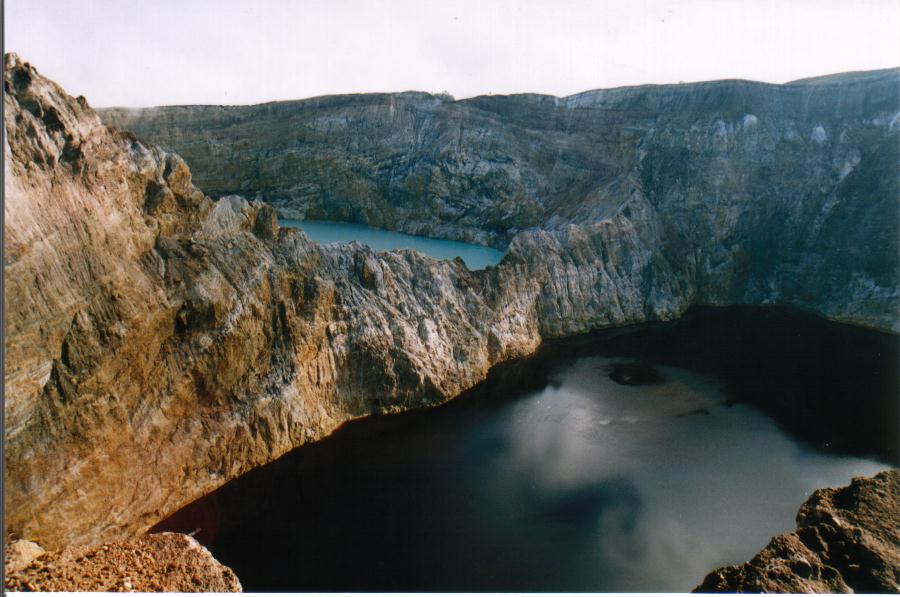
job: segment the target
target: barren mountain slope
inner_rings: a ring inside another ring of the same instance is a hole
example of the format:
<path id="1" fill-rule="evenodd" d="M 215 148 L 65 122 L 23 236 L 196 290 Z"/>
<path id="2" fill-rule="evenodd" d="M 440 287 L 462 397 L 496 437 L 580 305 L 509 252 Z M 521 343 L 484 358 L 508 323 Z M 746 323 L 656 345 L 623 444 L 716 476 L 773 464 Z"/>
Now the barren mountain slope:
<path id="1" fill-rule="evenodd" d="M 696 303 L 794 304 L 857 323 L 898 330 L 898 169 L 900 136 L 900 71 L 893 69 L 817 78 L 781 85 L 734 80 L 591 91 L 563 98 L 530 94 L 478 97 L 459 101 L 422 93 L 345 95 L 249 106 L 186 106 L 100 111 L 104 121 L 178 152 L 191 164 L 201 188 L 215 196 L 232 193 L 261 197 L 286 216 L 361 221 L 378 226 L 505 247 L 523 229 L 563 230 L 572 223 L 587 226 L 624 214 L 644 235 L 660 234 L 661 275 Z"/>

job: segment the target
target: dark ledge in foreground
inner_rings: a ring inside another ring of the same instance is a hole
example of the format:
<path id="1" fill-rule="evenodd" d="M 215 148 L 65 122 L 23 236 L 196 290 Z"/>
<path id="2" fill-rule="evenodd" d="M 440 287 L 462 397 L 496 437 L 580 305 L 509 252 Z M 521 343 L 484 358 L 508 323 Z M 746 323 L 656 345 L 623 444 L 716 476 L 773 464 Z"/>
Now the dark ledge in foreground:
<path id="1" fill-rule="evenodd" d="M 711 572 L 693 592 L 834 593 L 900 593 L 900 469 L 891 469 L 870 478 L 855 478 L 849 486 L 837 489 L 819 489 L 805 502 L 798 512 L 796 530 L 776 537 L 750 561 L 739 566 L 726 566 Z"/>

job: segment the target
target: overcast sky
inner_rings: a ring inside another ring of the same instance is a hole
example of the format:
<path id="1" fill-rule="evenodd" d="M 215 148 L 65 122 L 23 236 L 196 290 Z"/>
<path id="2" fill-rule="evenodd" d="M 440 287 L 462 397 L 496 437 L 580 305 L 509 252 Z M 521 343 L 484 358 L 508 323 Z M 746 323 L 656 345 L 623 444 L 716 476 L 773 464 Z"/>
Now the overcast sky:
<path id="1" fill-rule="evenodd" d="M 518 0 L 27 0 L 5 0 L 5 51 L 15 51 L 73 94 L 84 94 L 94 106 L 138 106 L 192 103 L 236 104 L 349 92 L 418 90 L 447 91 L 459 98 L 488 93 L 538 92 L 564 96 L 589 89 L 635 84 L 739 78 L 778 82 L 832 72 L 880 68 L 900 65 L 900 1 L 896 0 Z"/>

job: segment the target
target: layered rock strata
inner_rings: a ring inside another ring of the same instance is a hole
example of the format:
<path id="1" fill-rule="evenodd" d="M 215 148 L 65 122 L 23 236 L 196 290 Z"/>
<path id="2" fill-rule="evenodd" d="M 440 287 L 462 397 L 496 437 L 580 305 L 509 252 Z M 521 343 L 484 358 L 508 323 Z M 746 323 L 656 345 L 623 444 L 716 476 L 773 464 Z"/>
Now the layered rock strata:
<path id="1" fill-rule="evenodd" d="M 215 560 L 208 550 L 190 536 L 174 533 L 159 533 L 132 540 L 105 544 L 95 547 L 70 547 L 61 551 L 47 552 L 31 541 L 18 540 L 6 548 L 4 585 L 7 590 L 18 591 L 66 592 L 84 591 L 99 592 L 111 591 L 118 592 L 241 592 L 241 585 L 233 571 Z"/>
<path id="2" fill-rule="evenodd" d="M 14 55 L 5 56 L 6 371 L 5 504 L 7 528 L 50 549 L 134 537 L 185 504 L 255 466 L 323 436 L 350 418 L 440 403 L 483 379 L 494 363 L 532 352 L 543 339 L 638 321 L 673 319 L 694 303 L 799 302 L 837 318 L 893 330 L 897 298 L 896 231 L 883 224 L 896 209 L 895 180 L 872 173 L 888 167 L 899 133 L 886 108 L 896 98 L 880 87 L 883 74 L 850 82 L 843 105 L 863 110 L 843 149 L 801 137 L 803 167 L 823 174 L 801 179 L 799 195 L 759 198 L 685 186 L 674 178 L 668 191 L 649 190 L 637 177 L 610 178 L 602 189 L 587 189 L 541 227 L 516 233 L 500 266 L 470 273 L 459 260 L 441 262 L 411 251 L 376 253 L 362 245 L 318 246 L 299 231 L 278 228 L 273 208 L 230 195 L 213 202 L 192 184 L 191 172 L 181 157 L 104 126 L 84 98 L 73 98 Z M 701 128 L 696 141 L 705 153 L 750 142 L 745 137 L 707 137 Z M 746 168 L 721 161 L 709 166 L 727 179 L 741 180 Z M 865 151 L 841 179 L 841 151 Z M 783 221 L 812 226 L 814 239 L 784 231 Z M 769 270 L 770 260 L 783 254 L 787 265 Z M 858 86 L 878 90 L 865 102 Z M 666 133 L 665 144 L 691 140 Z M 634 160 L 651 147 L 634 146 Z"/>
<path id="3" fill-rule="evenodd" d="M 900 71 L 894 69 L 832 76 L 775 85 L 736 80 L 591 91 L 563 98 L 530 94 L 454 99 L 421 93 L 347 95 L 249 106 L 187 106 L 101 111 L 103 120 L 177 152 L 189 162 L 201 187 L 214 196 L 233 193 L 262 197 L 288 217 L 360 221 L 408 232 L 473 241 L 505 248 L 524 230 L 543 229 L 565 244 L 570 230 L 587 239 L 632 234 L 660 288 L 648 289 L 698 304 L 790 304 L 853 323 L 900 331 L 898 281 L 898 167 L 900 140 Z"/>
<path id="4" fill-rule="evenodd" d="M 894 469 L 879 474 L 872 478 L 855 478 L 847 488 L 817 490 L 799 510 L 796 530 L 776 537 L 750 561 L 739 566 L 727 566 L 711 572 L 694 592 L 805 593 L 900 593 L 900 470 Z"/>

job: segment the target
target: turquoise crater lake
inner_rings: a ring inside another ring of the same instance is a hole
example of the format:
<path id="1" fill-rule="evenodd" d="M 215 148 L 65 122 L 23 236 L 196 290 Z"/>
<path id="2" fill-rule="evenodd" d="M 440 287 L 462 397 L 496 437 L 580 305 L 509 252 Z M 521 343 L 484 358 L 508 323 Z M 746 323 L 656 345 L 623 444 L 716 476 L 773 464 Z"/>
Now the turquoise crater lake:
<path id="1" fill-rule="evenodd" d="M 403 249 L 412 249 L 440 260 L 452 259 L 459 256 L 470 270 L 478 270 L 499 263 L 505 253 L 493 248 L 457 241 L 436 239 L 369 227 L 363 224 L 327 221 L 297 220 L 278 220 L 281 226 L 301 229 L 314 241 L 321 244 L 359 242 L 379 251 Z"/>

